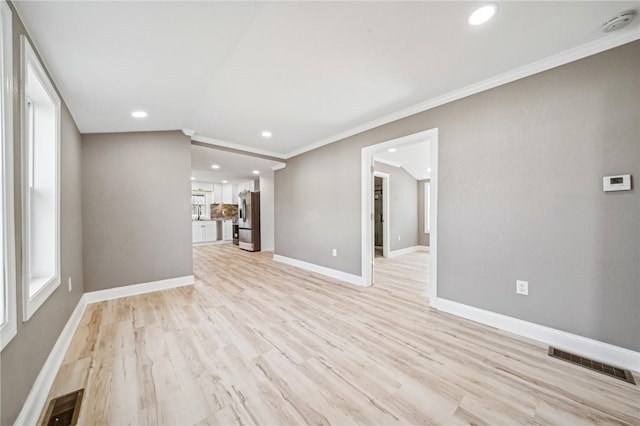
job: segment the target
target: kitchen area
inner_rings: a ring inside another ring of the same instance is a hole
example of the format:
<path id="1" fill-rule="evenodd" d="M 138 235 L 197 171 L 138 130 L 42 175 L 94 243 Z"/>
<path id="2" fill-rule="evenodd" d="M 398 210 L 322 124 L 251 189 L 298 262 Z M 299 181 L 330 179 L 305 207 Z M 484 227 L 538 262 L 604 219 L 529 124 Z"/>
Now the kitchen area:
<path id="1" fill-rule="evenodd" d="M 232 243 L 239 246 L 239 237 L 240 217 L 243 194 L 255 192 L 257 182 L 252 180 L 235 184 L 228 183 L 192 182 L 191 186 L 192 242 L 196 244 L 219 243 Z"/>
<path id="2" fill-rule="evenodd" d="M 192 240 L 193 246 L 228 244 L 234 244 L 240 249 L 247 251 L 274 251 L 275 204 L 274 170 L 285 167 L 285 162 L 217 149 L 207 144 L 192 140 L 191 145 L 191 202 Z"/>

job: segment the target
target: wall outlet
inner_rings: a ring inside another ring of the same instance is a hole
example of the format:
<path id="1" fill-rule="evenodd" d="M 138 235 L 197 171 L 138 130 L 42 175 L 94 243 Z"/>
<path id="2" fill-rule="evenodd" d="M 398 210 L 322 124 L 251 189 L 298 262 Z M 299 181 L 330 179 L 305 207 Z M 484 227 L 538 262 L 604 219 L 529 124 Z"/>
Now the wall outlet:
<path id="1" fill-rule="evenodd" d="M 68 291 L 71 292 L 73 287 L 72 283 L 72 279 L 70 276 L 68 279 Z"/>
<path id="2" fill-rule="evenodd" d="M 333 248 L 332 253 L 333 257 L 336 257 L 337 255 L 337 249 L 335 248 Z"/>
<path id="3" fill-rule="evenodd" d="M 516 293 L 519 294 L 524 295 L 528 295 L 528 282 L 526 281 L 517 280 L 516 283 Z"/>

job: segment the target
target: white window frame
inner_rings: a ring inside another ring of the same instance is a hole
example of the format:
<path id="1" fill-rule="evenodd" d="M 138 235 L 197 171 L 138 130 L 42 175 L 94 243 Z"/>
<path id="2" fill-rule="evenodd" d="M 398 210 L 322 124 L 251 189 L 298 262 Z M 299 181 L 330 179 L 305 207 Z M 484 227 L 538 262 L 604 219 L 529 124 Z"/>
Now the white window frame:
<path id="1" fill-rule="evenodd" d="M 5 317 L 0 319 L 0 351 L 17 335 L 16 292 L 15 249 L 13 171 L 13 162 L 13 57 L 12 30 L 12 12 L 5 0 L 0 0 L 0 22 L 1 28 L 0 57 L 2 66 L 0 70 L 0 116 L 2 132 L 0 136 L 2 140 L 0 153 L 2 186 L 0 191 L 2 214 L 1 233 L 3 248 L 2 252 L 3 278 L 0 289 L 4 294 L 4 307 Z"/>
<path id="2" fill-rule="evenodd" d="M 428 235 L 431 231 L 431 181 L 425 181 L 424 184 L 424 233 Z"/>
<path id="3" fill-rule="evenodd" d="M 61 285 L 60 244 L 60 115 L 61 101 L 45 70 L 28 40 L 25 36 L 21 34 L 21 79 L 23 83 L 21 87 L 22 111 L 22 185 L 23 261 L 23 321 L 27 321 L 48 298 Z M 29 181 L 29 132 L 27 127 L 30 123 L 29 116 L 29 106 L 27 100 L 27 76 L 29 65 L 55 106 L 55 160 L 56 164 L 55 183 L 56 196 L 55 201 L 55 272 L 53 277 L 34 294 L 30 298 L 30 279 L 29 275 L 31 250 L 29 230 L 31 221 L 29 203 L 30 194 Z"/>

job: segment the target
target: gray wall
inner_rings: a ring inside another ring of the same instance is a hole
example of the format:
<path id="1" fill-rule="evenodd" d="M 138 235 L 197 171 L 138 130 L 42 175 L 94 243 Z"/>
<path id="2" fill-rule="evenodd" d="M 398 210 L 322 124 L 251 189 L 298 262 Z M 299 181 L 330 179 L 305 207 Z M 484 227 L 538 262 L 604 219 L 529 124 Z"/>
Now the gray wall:
<path id="1" fill-rule="evenodd" d="M 17 334 L 0 355 L 0 424 L 5 425 L 13 424 L 35 380 L 51 350 L 83 292 L 82 246 L 81 187 L 80 163 L 81 159 L 81 141 L 80 134 L 64 102 L 61 111 L 61 273 L 62 283 L 27 322 L 22 322 L 22 243 L 21 232 L 22 228 L 21 187 L 21 104 L 19 96 L 15 95 L 13 104 L 14 112 L 13 128 L 14 132 L 14 190 L 16 199 L 15 210 L 17 293 Z M 27 33 L 18 15 L 10 3 L 13 13 L 13 63 L 14 81 L 19 83 L 20 69 L 20 35 Z M 73 290 L 68 293 L 67 282 L 71 276 L 73 283 Z"/>
<path id="2" fill-rule="evenodd" d="M 375 162 L 374 167 L 375 171 L 386 173 L 390 175 L 390 190 L 389 219 L 390 250 L 393 251 L 415 246 L 418 244 L 418 201 L 416 194 L 417 188 L 417 181 L 410 174 L 400 167 L 396 167 L 381 163 Z"/>
<path id="3" fill-rule="evenodd" d="M 360 148 L 431 128 L 439 128 L 439 205 L 438 290 L 441 297 L 639 351 L 640 297 L 640 197 L 638 191 L 602 193 L 602 176 L 620 173 L 640 174 L 640 42 L 637 41 L 350 137 L 288 160 L 286 169 L 276 171 L 276 253 L 360 275 Z M 529 280 L 529 297 L 515 295 L 515 280 Z M 339 244 L 343 249 L 338 258 L 331 259 L 330 244 Z"/>
<path id="4" fill-rule="evenodd" d="M 345 143 L 335 143 L 287 161 L 287 167 L 275 172 L 275 253 L 284 256 L 339 270 L 356 275 L 360 275 L 360 193 L 360 151 Z M 337 249 L 337 257 L 332 257 L 332 247 Z"/>
<path id="5" fill-rule="evenodd" d="M 418 183 L 418 226 L 418 245 L 425 246 L 430 246 L 430 234 L 425 233 L 425 196 L 424 191 L 425 183 L 431 182 L 429 180 L 419 180 Z"/>
<path id="6" fill-rule="evenodd" d="M 260 238 L 262 251 L 273 251 L 274 247 L 274 178 L 271 176 L 262 176 L 257 180 L 260 193 L 260 226 L 261 234 Z"/>
<path id="7" fill-rule="evenodd" d="M 84 274 L 86 291 L 90 291 L 192 275 L 192 253 L 190 203 L 191 185 L 190 181 L 191 163 L 189 138 L 177 131 L 164 132 L 117 133 L 113 134 L 88 134 L 82 136 L 82 174 L 83 180 L 82 199 L 84 249 Z"/>

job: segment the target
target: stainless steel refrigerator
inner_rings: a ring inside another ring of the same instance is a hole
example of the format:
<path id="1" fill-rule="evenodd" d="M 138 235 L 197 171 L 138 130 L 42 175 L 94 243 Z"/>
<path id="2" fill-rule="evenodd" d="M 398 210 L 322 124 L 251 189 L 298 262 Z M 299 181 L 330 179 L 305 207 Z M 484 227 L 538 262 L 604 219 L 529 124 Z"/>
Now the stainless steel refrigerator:
<path id="1" fill-rule="evenodd" d="M 239 248 L 248 251 L 260 251 L 260 192 L 243 191 L 239 195 L 238 217 L 239 243 Z"/>

